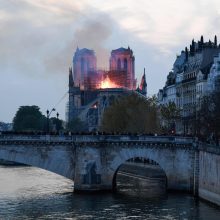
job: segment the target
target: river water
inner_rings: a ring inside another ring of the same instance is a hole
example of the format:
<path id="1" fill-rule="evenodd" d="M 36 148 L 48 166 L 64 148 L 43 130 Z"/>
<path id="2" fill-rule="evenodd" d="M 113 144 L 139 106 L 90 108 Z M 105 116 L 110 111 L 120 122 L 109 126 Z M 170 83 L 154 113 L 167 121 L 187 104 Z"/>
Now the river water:
<path id="1" fill-rule="evenodd" d="M 171 220 L 175 219 L 182 220 L 188 219 L 193 220 L 220 220 L 220 208 L 210 204 L 198 200 L 187 194 L 173 194 L 169 193 L 164 196 L 156 198 L 148 198 L 128 194 L 119 192 L 114 194 L 108 193 L 86 195 L 73 193 L 73 182 L 67 179 L 52 173 L 39 169 L 31 167 L 9 167 L 0 166 L 0 219 L 69 219 L 90 219 L 132 219 Z"/>

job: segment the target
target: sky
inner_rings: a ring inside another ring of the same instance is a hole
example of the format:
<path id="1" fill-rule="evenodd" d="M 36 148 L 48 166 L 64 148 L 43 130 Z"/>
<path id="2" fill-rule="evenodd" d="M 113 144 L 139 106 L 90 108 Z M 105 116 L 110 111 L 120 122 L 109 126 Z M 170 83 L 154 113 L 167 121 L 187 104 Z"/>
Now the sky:
<path id="1" fill-rule="evenodd" d="M 72 63 L 73 54 L 77 47 L 95 49 L 99 68 L 107 69 L 111 50 L 121 47 L 130 47 L 135 54 L 136 76 L 139 82 L 145 66 L 146 70 L 146 77 L 148 85 L 148 94 L 152 95 L 157 93 L 165 84 L 167 74 L 171 70 L 176 57 L 185 47 L 190 45 L 193 38 L 197 41 L 202 34 L 205 40 L 214 39 L 214 35 L 220 36 L 220 0 L 156 0 L 152 1 L 144 0 L 111 0 L 105 1 L 99 0 L 0 0 L 0 121 L 11 122 L 19 106 L 26 105 L 35 105 L 39 106 L 43 114 L 54 107 L 59 113 L 61 118 L 65 120 L 65 108 L 67 100 L 68 82 L 68 70 Z"/>

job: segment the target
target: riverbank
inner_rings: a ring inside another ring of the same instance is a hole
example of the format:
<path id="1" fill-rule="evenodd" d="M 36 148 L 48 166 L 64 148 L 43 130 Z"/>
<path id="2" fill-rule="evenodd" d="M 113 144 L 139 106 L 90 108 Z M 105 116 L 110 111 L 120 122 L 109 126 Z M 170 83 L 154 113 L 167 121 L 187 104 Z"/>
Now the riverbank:
<path id="1" fill-rule="evenodd" d="M 198 187 L 198 193 L 199 197 L 203 199 L 218 205 L 219 207 L 220 205 L 220 148 L 211 148 L 210 146 L 210 148 L 203 150 L 203 148 L 200 148 L 200 151 L 198 156 L 199 164 L 198 171 L 199 175 L 198 182 L 199 182 Z"/>
<path id="2" fill-rule="evenodd" d="M 0 165 L 5 166 L 29 166 L 24 164 L 23 164 L 10 161 L 5 161 L 7 160 L 0 159 Z"/>

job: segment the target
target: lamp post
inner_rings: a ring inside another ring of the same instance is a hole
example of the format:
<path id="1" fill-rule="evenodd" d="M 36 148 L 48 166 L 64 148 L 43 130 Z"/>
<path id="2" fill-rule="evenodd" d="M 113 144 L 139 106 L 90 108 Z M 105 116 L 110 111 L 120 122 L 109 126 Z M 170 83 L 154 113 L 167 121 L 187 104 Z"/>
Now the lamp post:
<path id="1" fill-rule="evenodd" d="M 56 131 L 59 132 L 59 113 L 57 111 L 56 117 L 57 115 L 56 126 Z"/>
<path id="2" fill-rule="evenodd" d="M 47 113 L 47 127 L 46 125 L 47 129 L 47 133 L 49 133 L 49 118 L 52 112 L 56 110 L 55 109 L 54 107 L 50 112 L 47 108 L 46 115 Z"/>

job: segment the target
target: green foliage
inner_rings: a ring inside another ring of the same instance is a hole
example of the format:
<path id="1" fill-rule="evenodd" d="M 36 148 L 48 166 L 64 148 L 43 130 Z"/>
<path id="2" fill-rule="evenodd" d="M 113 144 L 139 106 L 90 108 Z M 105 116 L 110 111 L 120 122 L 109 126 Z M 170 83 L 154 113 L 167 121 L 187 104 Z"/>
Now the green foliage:
<path id="1" fill-rule="evenodd" d="M 150 99 L 146 99 L 135 94 L 130 94 L 132 95 L 125 96 L 119 99 L 115 100 L 113 104 L 106 109 L 103 115 L 101 126 L 101 130 L 107 132 L 120 132 L 143 133 L 153 133 L 158 132 L 158 126 L 156 102 L 155 97 Z"/>
<path id="2" fill-rule="evenodd" d="M 74 118 L 69 122 L 67 127 L 69 131 L 76 132 L 82 132 L 87 130 L 86 128 L 86 124 L 78 118 L 76 118 L 78 117 Z"/>
<path id="3" fill-rule="evenodd" d="M 34 106 L 20 106 L 13 119 L 13 130 L 16 131 L 40 131 L 44 130 L 45 122 L 46 119 L 45 118 L 40 111 L 40 109 L 38 106 L 32 105 Z"/>
<path id="4" fill-rule="evenodd" d="M 160 112 L 163 123 L 164 122 L 166 123 L 163 125 L 166 129 L 168 131 L 172 129 L 172 128 L 176 126 L 175 125 L 176 119 L 177 121 L 180 117 L 180 110 L 176 105 L 174 102 L 170 102 L 168 103 L 160 106 Z"/>
<path id="5" fill-rule="evenodd" d="M 199 129 L 200 127 L 199 133 L 200 133 L 207 136 L 211 134 L 212 133 L 216 135 L 219 135 L 220 133 L 220 113 L 219 109 L 220 105 L 220 92 L 215 92 L 217 93 L 214 93 L 209 96 L 204 97 L 202 101 L 201 107 L 197 114 L 197 124 L 199 124 Z"/>
<path id="6" fill-rule="evenodd" d="M 167 121 L 174 120 L 178 119 L 180 116 L 180 110 L 176 105 L 174 102 L 170 102 L 164 105 L 161 105 L 160 109 L 162 118 Z"/>

